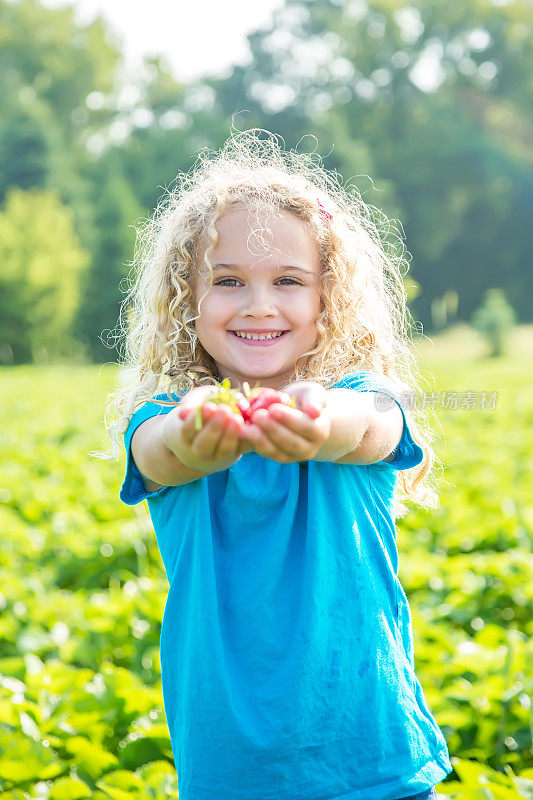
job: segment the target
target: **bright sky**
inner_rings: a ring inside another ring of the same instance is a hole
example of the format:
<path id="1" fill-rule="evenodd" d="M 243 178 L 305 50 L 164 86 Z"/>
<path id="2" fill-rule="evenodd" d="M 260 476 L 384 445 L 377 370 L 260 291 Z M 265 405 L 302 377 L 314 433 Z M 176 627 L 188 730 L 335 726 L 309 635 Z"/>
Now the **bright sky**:
<path id="1" fill-rule="evenodd" d="M 43 0 L 44 6 L 51 7 L 73 6 L 76 10 L 76 19 L 82 24 L 92 21 L 98 14 L 102 15 L 123 43 L 121 48 L 125 55 L 128 66 L 132 66 L 139 62 L 143 55 L 164 54 L 169 60 L 176 78 L 182 81 L 188 81 L 207 74 L 224 73 L 231 64 L 247 62 L 248 51 L 246 34 L 267 24 L 272 18 L 274 10 L 283 5 L 283 0 L 154 0 L 148 2 L 137 3 L 128 0 Z"/>

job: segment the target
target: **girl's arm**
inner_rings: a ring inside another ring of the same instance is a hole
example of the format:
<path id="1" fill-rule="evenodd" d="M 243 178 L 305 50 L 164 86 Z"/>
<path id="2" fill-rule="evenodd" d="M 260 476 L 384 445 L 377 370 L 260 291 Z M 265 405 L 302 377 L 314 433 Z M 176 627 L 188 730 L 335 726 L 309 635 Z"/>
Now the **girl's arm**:
<path id="1" fill-rule="evenodd" d="M 208 473 L 192 469 L 184 465 L 166 445 L 163 440 L 162 427 L 166 417 L 160 416 L 154 416 L 145 421 L 135 430 L 131 442 L 131 451 L 136 465 L 142 477 L 147 492 L 156 491 L 164 486 L 178 486 L 205 477 Z"/>
<path id="2" fill-rule="evenodd" d="M 384 460 L 393 460 L 395 449 L 400 442 L 403 431 L 403 415 L 397 403 L 389 396 L 380 392 L 355 392 L 350 389 L 340 388 L 326 389 L 320 384 L 309 380 L 290 384 L 285 391 L 296 398 L 297 409 L 307 413 L 300 417 L 294 410 L 281 408 L 282 420 L 292 431 L 305 438 L 316 439 L 319 432 L 309 428 L 322 428 L 322 442 L 316 447 L 313 455 L 307 457 L 311 460 L 367 465 Z M 286 450 L 289 440 L 270 426 L 269 435 Z M 324 427 L 321 423 L 323 419 L 329 421 Z M 315 423 L 310 425 L 309 415 Z"/>
<path id="3" fill-rule="evenodd" d="M 301 382 L 287 387 L 285 392 L 296 397 L 297 405 L 296 409 L 277 404 L 272 405 L 268 411 L 259 411 L 254 416 L 254 424 L 247 427 L 247 436 L 259 454 L 282 463 L 306 460 L 328 461 L 338 463 L 369 464 L 384 460 L 392 453 L 400 441 L 403 430 L 403 417 L 399 406 L 386 395 L 374 392 L 355 392 L 350 389 L 326 389 L 315 382 Z M 379 396 L 384 402 L 379 404 L 375 398 Z"/>
<path id="4" fill-rule="evenodd" d="M 376 392 L 354 392 L 350 389 L 327 389 L 328 407 L 332 422 L 330 437 L 314 457 L 314 460 L 366 465 L 385 460 L 392 454 L 400 441 L 403 430 L 403 416 L 398 404 L 386 395 Z"/>

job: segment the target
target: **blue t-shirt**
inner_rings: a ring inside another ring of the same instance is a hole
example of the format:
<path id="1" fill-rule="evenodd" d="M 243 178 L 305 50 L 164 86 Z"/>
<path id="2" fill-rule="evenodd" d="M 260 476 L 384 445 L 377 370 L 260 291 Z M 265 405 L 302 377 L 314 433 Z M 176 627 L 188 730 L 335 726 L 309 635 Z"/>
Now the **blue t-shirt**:
<path id="1" fill-rule="evenodd" d="M 128 461 L 119 499 L 132 505 L 146 498 L 169 584 L 160 640 L 163 698 L 182 800 L 393 800 L 418 793 L 440 782 L 452 770 L 446 742 L 429 708 L 414 670 L 411 616 L 407 598 L 397 576 L 398 556 L 392 508 L 398 470 L 415 466 L 423 460 L 423 450 L 414 442 L 398 388 L 390 379 L 373 371 L 349 374 L 333 388 L 383 392 L 399 402 L 405 426 L 394 461 L 360 465 L 313 461 L 282 464 L 250 452 L 228 469 L 188 483 L 147 492 L 129 449 L 133 432 L 146 419 L 172 409 L 149 401 L 134 413 L 124 437 Z"/>

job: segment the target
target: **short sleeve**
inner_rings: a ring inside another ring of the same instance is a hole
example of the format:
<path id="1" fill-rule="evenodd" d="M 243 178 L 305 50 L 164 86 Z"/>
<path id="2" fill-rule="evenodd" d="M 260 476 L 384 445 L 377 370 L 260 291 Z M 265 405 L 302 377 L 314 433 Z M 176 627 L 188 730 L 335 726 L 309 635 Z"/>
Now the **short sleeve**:
<path id="1" fill-rule="evenodd" d="M 380 373 L 368 371 L 362 371 L 347 375 L 332 388 L 349 388 L 358 391 L 372 391 L 387 395 L 398 404 L 402 413 L 404 424 L 401 438 L 395 450 L 395 458 L 391 461 L 380 461 L 370 465 L 397 470 L 409 469 L 421 463 L 424 457 L 424 450 L 414 441 L 410 428 L 410 418 L 405 395 L 391 379 Z"/>
<path id="2" fill-rule="evenodd" d="M 124 441 L 127 461 L 125 477 L 119 493 L 120 500 L 127 505 L 134 505 L 147 498 L 155 497 L 166 491 L 169 487 L 165 486 L 153 492 L 146 491 L 143 479 L 135 463 L 131 449 L 131 441 L 134 433 L 141 423 L 154 416 L 169 413 L 174 406 L 168 405 L 159 405 L 156 401 L 160 399 L 168 402 L 168 394 L 162 394 L 157 396 L 151 401 L 147 402 L 138 409 L 132 416 L 124 436 Z M 171 394 L 171 398 L 176 401 L 180 400 L 178 395 Z"/>

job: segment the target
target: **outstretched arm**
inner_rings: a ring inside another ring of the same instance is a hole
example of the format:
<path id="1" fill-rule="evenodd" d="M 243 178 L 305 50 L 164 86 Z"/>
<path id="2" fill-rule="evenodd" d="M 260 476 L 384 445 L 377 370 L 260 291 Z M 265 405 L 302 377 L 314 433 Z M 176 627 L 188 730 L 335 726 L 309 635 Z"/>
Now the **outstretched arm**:
<path id="1" fill-rule="evenodd" d="M 332 389 L 327 392 L 332 425 L 330 437 L 323 447 L 317 453 L 313 460 L 324 460 L 338 463 L 369 464 L 388 459 L 400 441 L 403 429 L 403 417 L 398 404 L 386 395 L 375 392 L 355 392 L 349 389 Z M 385 398 L 385 403 L 379 403 L 379 398 Z"/>
<path id="2" fill-rule="evenodd" d="M 282 463 L 307 460 L 328 461 L 338 463 L 369 464 L 385 459 L 394 449 L 400 440 L 403 428 L 403 417 L 398 405 L 394 401 L 383 404 L 384 410 L 376 401 L 377 392 L 355 392 L 349 389 L 326 389 L 317 383 L 304 381 L 286 387 L 285 391 L 296 398 L 296 410 L 281 404 L 275 404 L 267 411 L 258 412 L 254 417 L 254 424 L 247 427 L 247 437 L 259 454 Z"/>

